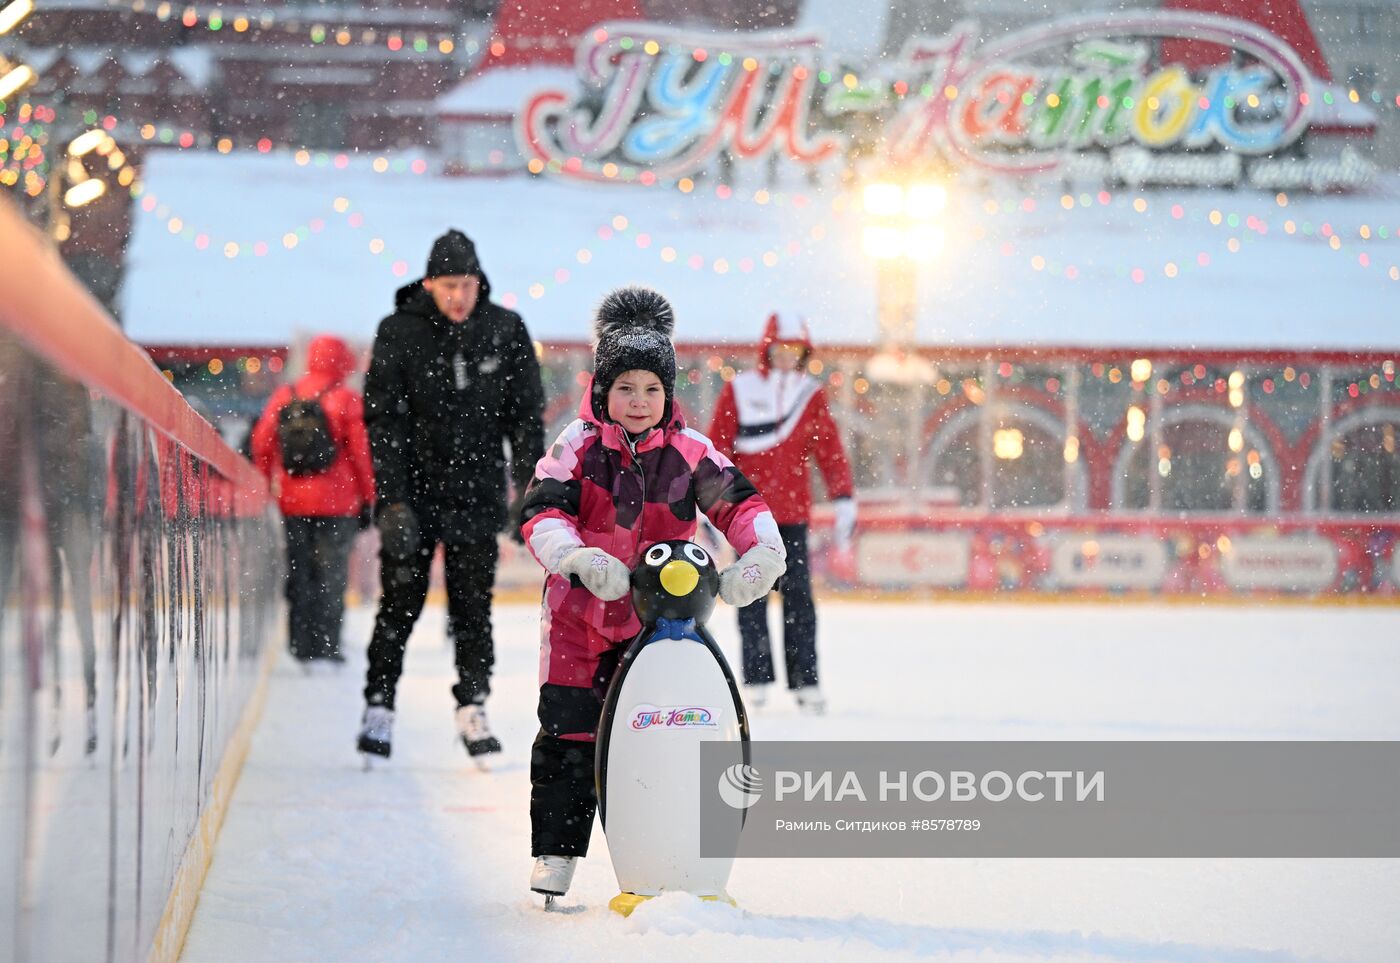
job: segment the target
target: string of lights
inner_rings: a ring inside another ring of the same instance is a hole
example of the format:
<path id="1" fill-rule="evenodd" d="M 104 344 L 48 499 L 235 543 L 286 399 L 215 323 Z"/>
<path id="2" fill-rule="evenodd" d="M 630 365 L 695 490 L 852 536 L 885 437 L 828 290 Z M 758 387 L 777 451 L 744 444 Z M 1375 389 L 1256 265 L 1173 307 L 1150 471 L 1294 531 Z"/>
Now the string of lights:
<path id="1" fill-rule="evenodd" d="M 111 5 L 153 15 L 162 22 L 175 21 L 187 29 L 242 34 L 255 30 L 303 38 L 312 46 L 381 46 L 392 53 L 450 55 L 457 49 L 458 39 L 453 31 L 393 28 L 309 18 L 299 13 L 282 14 L 271 10 L 251 10 L 176 4 L 165 0 L 109 0 Z M 482 52 L 488 61 L 503 58 L 510 52 L 572 50 L 591 33 L 587 31 L 574 36 L 524 36 L 509 38 L 492 36 L 484 42 L 469 37 L 461 46 L 468 58 Z M 916 87 L 903 80 L 890 80 L 883 74 L 862 76 L 854 71 L 819 69 L 815 78 L 822 87 L 836 83 L 851 91 L 885 92 L 900 100 L 912 94 L 928 99 L 940 93 L 933 84 L 923 83 Z M 745 70 L 758 70 L 761 61 L 741 51 L 715 50 L 703 47 L 688 49 L 674 43 L 663 45 L 653 39 L 624 36 L 617 41 L 624 52 L 638 51 L 648 56 L 688 54 L 697 63 L 715 57 L 722 65 L 738 61 Z M 1351 103 L 1400 108 L 1400 92 L 1366 91 L 1347 87 L 1343 98 Z M 591 30 L 592 40 L 601 44 L 610 37 L 605 27 Z M 1339 99 L 1329 88 L 1321 93 L 1321 101 L 1330 106 Z M 958 88 L 949 85 L 940 92 L 949 99 L 957 98 Z M 1027 105 L 1034 104 L 1038 96 L 1028 92 L 1023 99 Z M 1304 91 L 1297 96 L 1306 105 L 1310 96 Z M 1209 98 L 1202 98 L 1202 110 L 1209 107 Z M 770 61 L 770 70 L 780 65 Z"/>
<path id="2" fill-rule="evenodd" d="M 226 30 L 235 34 L 276 32 L 284 36 L 301 38 L 313 46 L 357 46 L 382 47 L 393 53 L 449 55 L 457 49 L 455 32 L 441 28 L 415 29 L 400 26 L 386 27 L 363 22 L 355 23 L 309 18 L 296 12 L 282 13 L 271 10 L 225 9 L 219 6 L 202 8 L 195 6 L 145 0 L 109 0 L 111 6 L 151 15 L 161 22 L 174 21 L 188 29 L 199 29 L 217 33 Z M 467 54 L 475 54 L 481 47 L 477 40 L 469 40 L 465 46 Z"/>

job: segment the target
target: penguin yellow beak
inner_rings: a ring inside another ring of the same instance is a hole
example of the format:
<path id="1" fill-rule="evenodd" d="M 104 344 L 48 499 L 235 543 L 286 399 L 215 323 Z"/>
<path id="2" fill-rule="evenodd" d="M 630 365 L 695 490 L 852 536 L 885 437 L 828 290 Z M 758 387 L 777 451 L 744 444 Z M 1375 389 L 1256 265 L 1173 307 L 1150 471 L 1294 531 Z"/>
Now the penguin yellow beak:
<path id="1" fill-rule="evenodd" d="M 690 562 L 679 559 L 673 559 L 660 570 L 659 579 L 662 586 L 672 596 L 683 597 L 691 593 L 698 584 L 700 578 L 697 569 Z"/>

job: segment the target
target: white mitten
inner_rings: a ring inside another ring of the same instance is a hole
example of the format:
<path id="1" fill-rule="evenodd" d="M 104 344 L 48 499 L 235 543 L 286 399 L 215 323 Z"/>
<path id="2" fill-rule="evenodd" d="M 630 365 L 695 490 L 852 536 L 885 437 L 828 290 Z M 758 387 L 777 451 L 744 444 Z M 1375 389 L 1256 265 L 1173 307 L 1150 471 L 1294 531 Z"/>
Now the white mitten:
<path id="1" fill-rule="evenodd" d="M 600 549 L 586 547 L 574 550 L 564 557 L 560 564 L 560 574 L 566 576 L 577 576 L 586 588 L 599 599 L 609 601 L 620 599 L 630 590 L 630 572 L 621 561 Z"/>
<path id="2" fill-rule="evenodd" d="M 782 555 L 765 545 L 759 544 L 750 549 L 733 564 L 720 573 L 719 595 L 724 601 L 735 607 L 743 607 L 765 596 L 787 568 Z"/>
<path id="3" fill-rule="evenodd" d="M 845 497 L 834 500 L 835 517 L 834 522 L 834 530 L 835 542 L 838 548 L 844 551 L 850 547 L 857 522 L 856 504 L 852 497 Z"/>

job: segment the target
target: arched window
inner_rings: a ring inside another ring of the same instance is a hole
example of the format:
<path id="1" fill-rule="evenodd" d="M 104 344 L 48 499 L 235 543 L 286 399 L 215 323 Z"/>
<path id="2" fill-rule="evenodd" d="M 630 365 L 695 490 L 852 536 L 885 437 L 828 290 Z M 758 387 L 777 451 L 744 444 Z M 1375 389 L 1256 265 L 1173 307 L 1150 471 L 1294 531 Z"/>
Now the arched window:
<path id="1" fill-rule="evenodd" d="M 969 508 L 983 504 L 983 464 L 990 467 L 989 508 L 1006 511 L 1054 507 L 1083 508 L 1086 489 L 1083 463 L 1065 464 L 1065 426 L 1059 417 L 1033 405 L 1018 402 L 996 401 L 989 431 L 980 406 L 971 405 L 950 416 L 931 438 L 921 476 L 933 488 L 956 493 L 956 503 Z M 990 457 L 984 457 L 984 450 L 989 448 Z"/>
<path id="2" fill-rule="evenodd" d="M 1206 405 L 1189 405 L 1163 410 L 1159 439 L 1154 440 L 1150 427 L 1140 442 L 1127 441 L 1119 453 L 1112 482 L 1112 501 L 1116 507 L 1137 511 L 1151 508 L 1152 473 L 1157 473 L 1160 496 L 1159 509 L 1164 512 L 1231 512 L 1237 510 L 1239 491 L 1243 489 L 1243 508 L 1250 513 L 1274 510 L 1279 504 L 1280 478 L 1275 459 L 1262 433 L 1248 424 L 1238 429 L 1232 412 Z"/>
<path id="3" fill-rule="evenodd" d="M 1329 431 L 1330 442 L 1318 446 L 1308 461 L 1306 504 L 1311 511 L 1324 510 L 1345 513 L 1394 513 L 1400 510 L 1400 454 L 1397 450 L 1397 438 L 1400 434 L 1400 408 L 1375 407 L 1354 412 L 1338 420 Z M 1330 475 L 1330 484 L 1323 485 L 1324 459 Z M 1325 506 L 1321 504 L 1324 487 L 1327 495 Z"/>

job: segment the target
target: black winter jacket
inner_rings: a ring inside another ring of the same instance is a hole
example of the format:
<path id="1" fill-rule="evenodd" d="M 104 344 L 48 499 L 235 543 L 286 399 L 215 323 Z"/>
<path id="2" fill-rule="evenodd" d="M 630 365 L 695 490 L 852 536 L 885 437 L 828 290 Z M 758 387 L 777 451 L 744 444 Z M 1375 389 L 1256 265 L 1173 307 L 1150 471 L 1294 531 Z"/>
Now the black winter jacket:
<path id="1" fill-rule="evenodd" d="M 456 325 L 441 314 L 419 280 L 396 293 L 396 312 L 380 322 L 365 383 L 364 402 L 380 506 L 407 501 L 415 510 L 424 534 L 452 541 L 483 537 L 501 529 L 506 520 L 506 459 L 502 443 L 508 444 L 516 493 L 524 491 L 543 452 L 543 390 L 534 346 L 521 316 L 489 301 L 490 286 L 483 275 L 478 304 L 466 320 Z"/>

